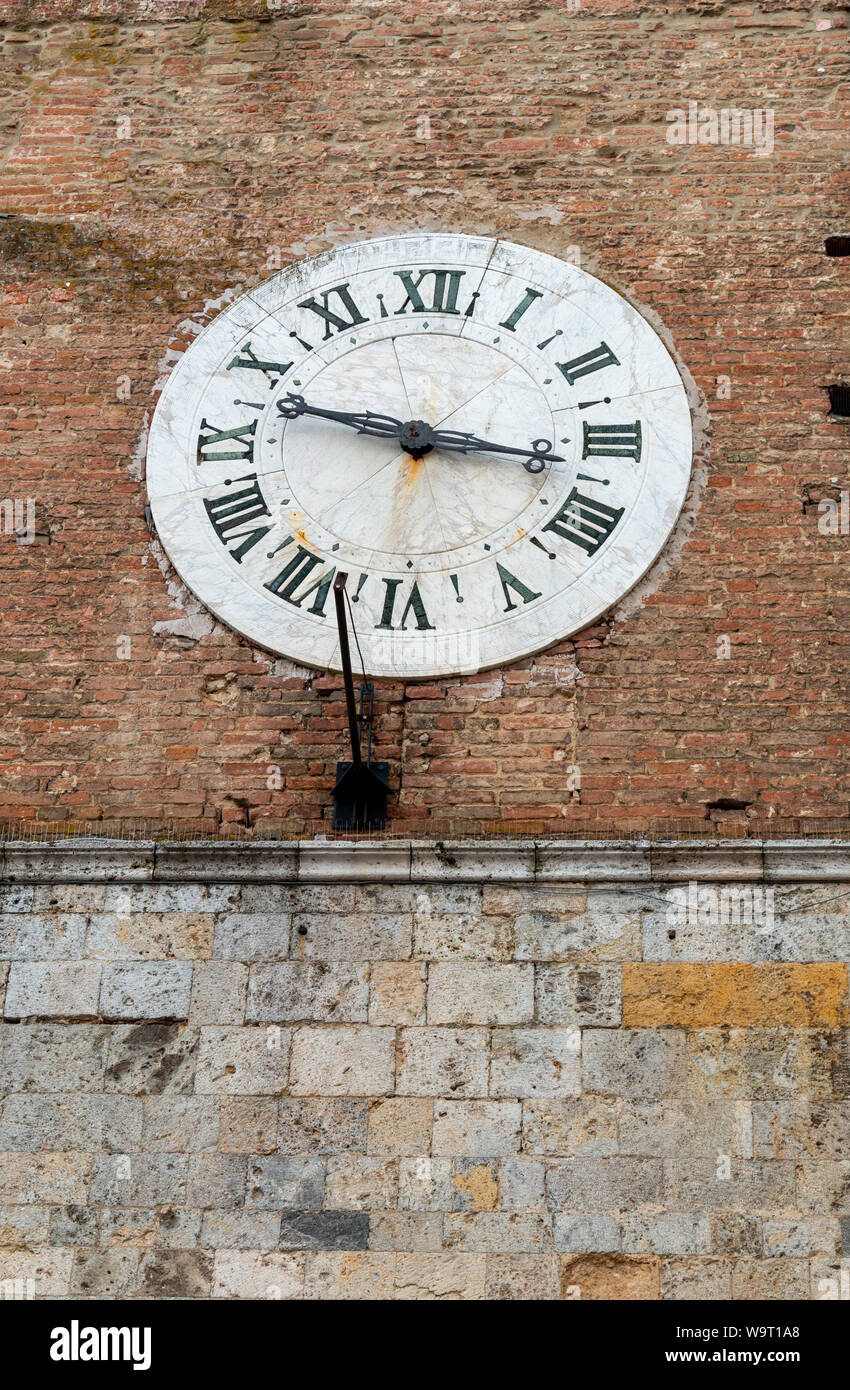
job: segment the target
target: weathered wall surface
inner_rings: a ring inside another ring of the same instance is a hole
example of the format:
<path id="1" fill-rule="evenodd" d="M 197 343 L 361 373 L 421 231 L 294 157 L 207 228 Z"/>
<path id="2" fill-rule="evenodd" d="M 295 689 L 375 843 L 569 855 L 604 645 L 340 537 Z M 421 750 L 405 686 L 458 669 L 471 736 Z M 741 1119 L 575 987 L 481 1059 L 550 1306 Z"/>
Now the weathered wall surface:
<path id="1" fill-rule="evenodd" d="M 3 535 L 1 816 L 96 820 L 128 815 L 215 823 L 276 818 L 295 828 L 325 816 L 345 729 L 339 681 L 268 660 L 189 605 L 144 525 L 138 446 L 161 372 L 232 289 L 339 242 L 418 227 L 498 234 L 574 259 L 660 318 L 704 398 L 713 433 L 710 453 L 699 459 L 689 522 L 626 621 L 607 621 L 538 657 L 476 678 L 380 688 L 377 757 L 390 759 L 394 820 L 427 829 L 431 819 L 526 819 L 591 829 L 691 818 L 713 829 L 749 817 L 848 817 L 846 766 L 847 536 L 818 531 L 817 498 L 846 488 L 846 423 L 829 416 L 825 385 L 844 378 L 845 262 L 823 254 L 843 199 L 833 170 L 846 133 L 846 9 L 839 0 L 669 5 L 618 0 L 453 4 L 396 0 L 308 3 L 6 1 L 0 15 L 0 175 L 3 363 L 8 400 L 0 431 L 0 498 L 35 499 L 35 544 Z M 775 114 L 774 149 L 667 144 L 665 114 L 692 101 L 715 108 L 770 108 Z"/>
<path id="2" fill-rule="evenodd" d="M 832 875 L 694 884 L 659 881 L 541 883 L 529 872 L 502 883 L 352 882 L 21 884 L 3 888 L 0 933 L 0 1280 L 32 1280 L 31 1296 L 291 1298 L 785 1299 L 839 1297 L 850 1256 L 850 1070 L 847 969 L 850 952 L 850 881 L 839 881 Z"/>

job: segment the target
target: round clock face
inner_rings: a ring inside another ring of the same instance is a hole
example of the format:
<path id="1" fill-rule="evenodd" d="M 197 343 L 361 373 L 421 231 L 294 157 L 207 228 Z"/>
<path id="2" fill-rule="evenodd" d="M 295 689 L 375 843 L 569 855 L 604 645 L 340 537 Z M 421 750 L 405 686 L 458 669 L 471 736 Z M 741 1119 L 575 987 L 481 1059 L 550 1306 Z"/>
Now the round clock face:
<path id="1" fill-rule="evenodd" d="M 516 244 L 476 237 L 426 234 L 389 237 L 349 246 L 283 270 L 224 309 L 183 355 L 159 399 L 148 442 L 147 483 L 157 534 L 184 582 L 221 619 L 260 647 L 313 666 L 339 669 L 338 631 L 332 585 L 344 573 L 352 620 L 368 675 L 423 677 L 487 668 L 539 650 L 593 622 L 632 587 L 652 564 L 674 525 L 687 490 L 692 456 L 691 421 L 684 387 L 671 356 L 645 319 L 619 294 L 573 265 Z"/>

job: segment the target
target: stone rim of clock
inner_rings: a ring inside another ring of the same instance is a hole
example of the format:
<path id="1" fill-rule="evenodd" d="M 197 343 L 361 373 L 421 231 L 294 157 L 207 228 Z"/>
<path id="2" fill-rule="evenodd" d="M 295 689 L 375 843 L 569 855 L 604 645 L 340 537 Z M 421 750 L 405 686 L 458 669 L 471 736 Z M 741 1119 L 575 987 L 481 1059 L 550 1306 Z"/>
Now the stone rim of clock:
<path id="1" fill-rule="evenodd" d="M 258 592 L 216 552 L 216 536 L 204 534 L 199 500 L 204 484 L 195 477 L 194 488 L 181 487 L 181 479 L 192 483 L 192 390 L 184 387 L 200 384 L 195 406 L 227 355 L 262 328 L 278 333 L 299 299 L 363 271 L 427 263 L 479 270 L 476 290 L 492 277 L 506 277 L 564 300 L 577 321 L 597 319 L 602 305 L 617 313 L 620 339 L 642 346 L 653 374 L 638 393 L 645 411 L 663 405 L 659 427 L 652 430 L 652 451 L 663 465 L 650 479 L 647 465 L 624 525 L 574 575 L 569 587 L 509 619 L 475 626 L 475 643 L 464 647 L 455 630 L 445 635 L 393 632 L 391 639 L 358 630 L 367 669 L 370 675 L 422 679 L 503 665 L 545 648 L 592 624 L 638 583 L 659 556 L 678 518 L 690 482 L 692 427 L 685 389 L 672 356 L 641 313 L 602 281 L 546 253 L 505 241 L 451 234 L 408 234 L 352 244 L 289 267 L 247 292 L 216 317 L 178 361 L 160 396 L 149 436 L 147 478 L 154 522 L 166 552 L 186 585 L 217 617 L 259 647 L 321 669 L 339 669 L 334 617 L 322 626 L 306 622 L 296 608 L 290 614 L 274 595 Z M 441 331 L 485 342 L 493 323 L 433 313 Z M 582 425 L 576 401 L 590 390 L 552 407 L 557 434 L 569 427 L 574 436 Z M 634 398 L 636 363 L 621 356 L 624 387 L 606 400 L 627 403 Z M 340 352 L 333 339 L 316 347 L 310 357 L 323 370 Z M 395 337 L 422 332 L 422 321 L 390 319 Z M 186 515 L 194 493 L 196 521 L 186 534 Z M 376 324 L 365 324 L 364 342 L 376 340 Z M 571 568 L 565 555 L 559 557 L 566 572 Z"/>

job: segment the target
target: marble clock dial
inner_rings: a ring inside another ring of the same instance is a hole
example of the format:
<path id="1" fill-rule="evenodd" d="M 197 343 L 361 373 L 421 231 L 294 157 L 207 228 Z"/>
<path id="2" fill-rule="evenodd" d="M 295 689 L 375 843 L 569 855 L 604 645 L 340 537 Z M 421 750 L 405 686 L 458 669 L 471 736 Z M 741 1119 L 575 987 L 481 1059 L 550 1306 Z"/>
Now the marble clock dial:
<path id="1" fill-rule="evenodd" d="M 146 480 L 158 536 L 185 583 L 219 618 L 260 647 L 316 667 L 339 667 L 338 636 L 331 585 L 344 570 L 354 624 L 368 674 L 418 678 L 489 667 L 538 650 L 593 622 L 636 583 L 658 555 L 684 502 L 692 456 L 691 421 L 684 387 L 670 354 L 644 318 L 619 294 L 575 266 L 523 246 L 480 237 L 426 234 L 387 237 L 346 247 L 287 268 L 222 311 L 179 360 L 160 397 L 150 431 Z"/>

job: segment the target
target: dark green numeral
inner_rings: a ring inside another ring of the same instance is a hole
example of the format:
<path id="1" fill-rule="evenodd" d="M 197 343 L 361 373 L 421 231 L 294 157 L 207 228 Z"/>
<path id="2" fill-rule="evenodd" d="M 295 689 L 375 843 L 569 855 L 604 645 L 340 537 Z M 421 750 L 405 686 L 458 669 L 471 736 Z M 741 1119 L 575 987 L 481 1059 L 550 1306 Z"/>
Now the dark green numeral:
<path id="1" fill-rule="evenodd" d="M 292 361 L 286 364 L 258 359 L 252 350 L 249 340 L 228 364 L 228 371 L 237 368 L 243 368 L 262 371 L 268 376 L 272 387 L 276 386 L 280 378 L 284 376 L 292 366 Z"/>
<path id="2" fill-rule="evenodd" d="M 584 423 L 584 436 L 583 459 L 596 456 L 611 457 L 631 457 L 636 463 L 640 459 L 642 443 L 641 425 L 639 421 L 632 424 L 614 425 L 592 425 Z"/>
<path id="3" fill-rule="evenodd" d="M 542 293 L 529 287 L 522 298 L 509 316 L 498 325 L 514 332 L 519 320 L 529 308 L 534 301 L 542 297 Z"/>
<path id="4" fill-rule="evenodd" d="M 624 508 L 614 509 L 606 504 L 581 494 L 574 488 L 559 511 L 543 529 L 544 532 L 552 532 L 564 539 L 583 548 L 589 555 L 593 555 L 610 535 L 624 512 Z"/>
<path id="5" fill-rule="evenodd" d="M 415 580 L 401 616 L 400 627 L 403 631 L 411 609 L 416 619 L 416 625 L 419 630 L 433 629 L 434 625 L 429 621 L 417 584 Z M 394 630 L 393 616 L 398 587 L 404 582 L 400 579 L 392 578 L 382 579 L 386 589 L 381 621 L 375 627 L 386 630 Z"/>
<path id="6" fill-rule="evenodd" d="M 264 526 L 234 535 L 238 528 L 249 525 L 261 516 L 272 517 L 258 486 L 256 475 L 250 475 L 236 481 L 248 485 L 218 498 L 204 499 L 204 506 L 216 533 L 226 547 L 236 539 L 242 543 L 229 553 L 240 563 L 244 555 L 268 533 L 271 527 Z"/>
<path id="7" fill-rule="evenodd" d="M 393 273 L 401 280 L 406 293 L 406 298 L 397 314 L 404 314 L 409 303 L 414 313 L 438 313 L 459 314 L 460 310 L 456 306 L 461 281 L 466 271 L 449 271 L 438 269 L 420 270 L 414 283 L 412 270 L 397 271 Z M 418 290 L 427 276 L 434 276 L 431 305 L 426 304 Z"/>
<path id="8" fill-rule="evenodd" d="M 611 365 L 620 365 L 619 360 L 603 340 L 598 347 L 578 357 L 566 362 L 555 364 L 572 386 L 581 377 Z"/>
<path id="9" fill-rule="evenodd" d="M 497 568 L 506 601 L 505 612 L 514 610 L 517 606 L 512 600 L 510 590 L 514 591 L 522 601 L 526 604 L 540 597 L 542 593 L 532 591 L 520 580 L 509 572 L 501 563 L 497 562 Z"/>
<path id="10" fill-rule="evenodd" d="M 321 293 L 321 304 L 312 296 L 299 304 L 299 308 L 308 309 L 318 315 L 325 323 L 324 340 L 332 338 L 332 329 L 342 332 L 369 320 L 360 313 L 348 289 L 349 281 Z M 336 296 L 348 318 L 329 308 L 330 296 Z"/>
<path id="11" fill-rule="evenodd" d="M 206 419 L 202 419 L 198 438 L 197 461 L 199 465 L 205 462 L 237 460 L 247 463 L 253 463 L 254 437 L 257 421 L 226 430 L 219 430 L 209 424 Z M 205 450 L 229 440 L 237 441 L 237 446 L 214 453 L 204 453 Z"/>
<path id="12" fill-rule="evenodd" d="M 278 597 L 296 607 L 301 607 L 304 600 L 314 593 L 316 596 L 308 611 L 325 617 L 324 607 L 335 572 L 335 566 L 320 576 L 297 596 L 297 592 L 317 567 L 322 564 L 322 559 L 299 544 L 291 560 L 278 575 L 263 586 Z"/>

